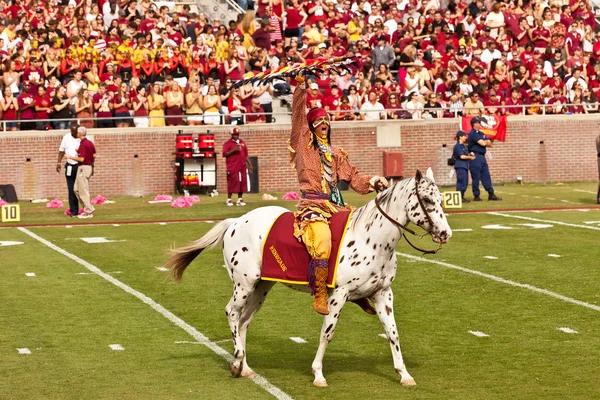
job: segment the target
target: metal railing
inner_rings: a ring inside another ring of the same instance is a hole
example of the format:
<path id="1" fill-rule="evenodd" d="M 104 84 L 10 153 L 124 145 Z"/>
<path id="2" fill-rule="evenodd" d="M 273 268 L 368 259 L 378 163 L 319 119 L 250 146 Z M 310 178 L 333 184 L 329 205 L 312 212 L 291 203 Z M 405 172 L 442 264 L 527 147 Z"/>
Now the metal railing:
<path id="1" fill-rule="evenodd" d="M 57 122 L 65 122 L 68 124 L 72 122 L 101 122 L 121 120 L 129 120 L 134 129 L 133 120 L 139 118 L 147 118 L 149 121 L 153 119 L 162 119 L 166 123 L 171 119 L 181 119 L 185 120 L 188 117 L 217 117 L 217 115 L 191 114 L 183 114 L 179 115 L 114 117 L 101 117 L 79 118 L 75 117 L 66 119 L 0 120 L 1 131 L 6 131 L 7 124 L 16 123 L 36 123 L 42 125 L 50 125 Z M 538 105 L 525 104 L 516 106 L 510 105 L 487 107 L 463 107 L 463 111 L 473 109 L 479 110 L 483 108 L 484 112 L 476 115 L 488 116 L 493 114 L 485 112 L 490 109 L 496 109 L 500 110 L 517 108 L 521 109 L 521 114 L 513 114 L 505 115 L 508 117 L 520 115 L 529 115 L 526 110 L 532 108 L 539 108 L 542 113 L 531 115 L 568 115 L 570 114 L 575 116 L 588 113 L 592 114 L 600 112 L 600 101 L 595 103 L 569 104 L 561 105 L 561 108 L 569 110 L 569 107 L 576 106 L 583 108 L 582 112 L 578 114 L 567 112 L 555 113 L 546 111 L 556 107 L 553 105 L 542 104 Z M 409 111 L 422 112 L 443 112 L 444 116 L 436 119 L 460 118 L 463 115 L 456 110 L 452 111 L 448 108 L 439 107 L 441 108 L 421 108 L 409 110 L 405 108 L 388 109 L 378 110 L 333 110 L 327 111 L 331 114 L 352 114 L 354 115 L 381 114 L 383 120 L 388 119 L 387 114 L 392 113 Z M 259 115 L 284 116 L 289 116 L 293 115 L 289 111 L 281 112 L 276 111 L 269 113 L 253 113 L 233 114 L 219 113 L 220 125 L 231 125 L 226 122 L 232 118 L 242 118 L 244 123 L 246 123 L 246 117 Z M 599 110 L 590 111 L 586 111 L 586 106 L 591 106 L 598 107 Z M 334 118 L 333 122 L 343 122 Z M 420 118 L 420 120 L 426 120 L 426 118 Z M 411 119 L 402 119 L 408 121 Z"/>

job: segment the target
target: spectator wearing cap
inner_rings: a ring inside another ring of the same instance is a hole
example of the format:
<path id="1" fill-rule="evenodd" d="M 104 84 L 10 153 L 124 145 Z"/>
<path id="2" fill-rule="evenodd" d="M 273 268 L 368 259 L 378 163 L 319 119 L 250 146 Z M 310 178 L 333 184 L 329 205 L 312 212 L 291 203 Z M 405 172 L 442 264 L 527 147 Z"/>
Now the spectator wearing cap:
<path id="1" fill-rule="evenodd" d="M 484 188 L 488 193 L 488 200 L 493 201 L 502 200 L 494 194 L 490 172 L 485 155 L 487 148 L 492 147 L 492 142 L 482 131 L 483 126 L 482 122 L 487 123 L 486 119 L 482 117 L 475 117 L 470 120 L 472 128 L 468 135 L 468 151 L 474 153 L 475 158 L 471 160 L 469 164 L 472 180 L 472 188 L 474 197 L 474 201 L 481 201 L 479 185 L 480 181 L 483 183 Z"/>
<path id="2" fill-rule="evenodd" d="M 307 107 L 312 108 L 323 107 L 323 97 L 316 82 L 310 83 L 310 90 L 306 96 Z"/>
<path id="3" fill-rule="evenodd" d="M 477 45 L 477 41 L 471 36 L 471 33 L 467 30 L 465 30 L 463 34 L 461 39 L 459 41 L 459 46 L 471 47 L 475 47 Z"/>
<path id="4" fill-rule="evenodd" d="M 538 88 L 534 88 L 531 92 L 527 103 L 528 105 L 526 112 L 527 115 L 537 115 L 542 114 L 542 110 L 541 106 L 542 102 L 541 97 L 541 90 Z"/>
<path id="5" fill-rule="evenodd" d="M 22 79 L 22 83 L 28 82 L 30 86 L 31 93 L 37 93 L 37 87 L 44 84 L 44 72 L 41 66 L 42 63 L 41 58 L 31 58 L 29 64 L 23 72 Z"/>
<path id="6" fill-rule="evenodd" d="M 17 99 L 20 123 L 20 130 L 24 131 L 29 130 L 34 130 L 36 126 L 35 119 L 36 119 L 35 110 L 35 101 L 33 93 L 31 90 L 30 83 L 26 81 L 23 84 L 23 90 Z M 37 96 L 37 88 L 35 93 Z"/>
<path id="7" fill-rule="evenodd" d="M 467 134 L 463 131 L 457 131 L 456 138 L 457 142 L 453 148 L 454 169 L 455 169 L 457 180 L 455 189 L 461 193 L 462 202 L 466 203 L 471 202 L 464 197 L 468 186 L 469 170 L 469 160 L 475 160 L 475 154 L 469 151 L 466 146 L 467 140 Z"/>
<path id="8" fill-rule="evenodd" d="M 546 113 L 553 114 L 563 114 L 568 111 L 566 105 L 567 101 L 562 95 L 560 89 L 556 88 L 552 88 L 552 96 L 549 100 L 547 104 L 553 107 L 548 107 Z"/>
<path id="9" fill-rule="evenodd" d="M 373 64 L 376 70 L 379 69 L 379 64 L 384 64 L 388 66 L 389 69 L 395 60 L 395 55 L 392 47 L 388 44 L 385 36 L 382 35 L 378 37 L 378 43 L 371 54 L 373 60 Z"/>
<path id="10" fill-rule="evenodd" d="M 411 18 L 413 19 L 413 25 L 415 28 L 418 24 L 419 19 L 421 15 L 416 9 L 415 4 L 414 6 L 411 2 L 406 6 L 406 10 L 403 17 L 402 21 L 405 26 L 408 24 L 408 19 Z"/>

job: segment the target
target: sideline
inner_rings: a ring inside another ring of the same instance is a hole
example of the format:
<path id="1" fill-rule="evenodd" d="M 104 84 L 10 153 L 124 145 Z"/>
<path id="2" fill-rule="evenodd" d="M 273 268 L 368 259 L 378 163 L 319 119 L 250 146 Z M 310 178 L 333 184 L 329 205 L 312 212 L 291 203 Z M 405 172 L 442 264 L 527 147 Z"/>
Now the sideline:
<path id="1" fill-rule="evenodd" d="M 227 218 L 198 218 L 200 219 L 164 220 L 140 221 L 106 221 L 96 222 L 90 221 L 86 222 L 60 223 L 20 224 L 0 225 L 0 229 L 21 228 L 33 228 L 62 227 L 69 226 L 73 227 L 88 226 L 111 226 L 116 224 L 121 225 L 140 225 L 165 224 L 190 223 L 204 222 L 208 223 L 221 221 Z M 528 212 L 551 211 L 576 211 L 581 210 L 600 211 L 600 206 L 594 204 L 583 207 L 579 206 L 575 207 L 558 207 L 536 208 L 520 208 L 506 209 L 486 210 L 482 209 L 476 210 L 458 210 L 454 211 L 450 210 L 444 212 L 449 215 L 474 214 L 490 214 L 502 212 Z M 228 218 L 238 218 L 234 216 Z"/>
<path id="2" fill-rule="evenodd" d="M 428 259 L 421 257 L 399 252 L 396 252 L 397 255 L 413 260 L 435 264 L 464 272 L 492 280 L 496 282 L 503 283 L 511 286 L 518 287 L 542 294 L 570 303 L 591 309 L 592 310 L 600 312 L 600 306 L 588 303 L 565 296 L 559 294 L 548 290 L 539 288 L 528 284 L 524 284 L 479 271 L 470 269 L 456 265 L 440 261 Z"/>
<path id="3" fill-rule="evenodd" d="M 558 225 L 587 229 L 596 230 L 600 230 L 600 227 L 598 227 L 587 225 L 583 225 L 570 223 L 559 221 L 547 220 L 529 217 L 516 215 L 505 214 L 498 212 L 487 212 L 491 215 L 500 216 L 508 218 L 512 218 L 526 220 L 530 221 L 541 222 Z"/>
<path id="4" fill-rule="evenodd" d="M 52 249 L 76 262 L 95 274 L 99 276 L 140 300 L 162 315 L 177 326 L 184 330 L 194 338 L 199 343 L 203 345 L 230 363 L 234 360 L 233 356 L 220 346 L 209 340 L 206 336 L 165 308 L 147 296 L 102 271 L 97 267 L 57 246 L 32 232 L 24 228 L 20 227 L 17 229 L 26 234 Z M 260 387 L 278 399 L 285 400 L 293 400 L 290 396 L 277 387 L 268 382 L 265 378 L 258 374 L 251 380 Z"/>

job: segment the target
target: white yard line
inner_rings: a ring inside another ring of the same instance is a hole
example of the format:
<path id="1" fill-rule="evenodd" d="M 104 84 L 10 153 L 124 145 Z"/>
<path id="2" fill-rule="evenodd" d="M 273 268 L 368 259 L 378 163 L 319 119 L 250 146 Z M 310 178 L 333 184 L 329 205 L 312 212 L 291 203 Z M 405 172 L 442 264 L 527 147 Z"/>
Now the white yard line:
<path id="1" fill-rule="evenodd" d="M 291 340 L 296 343 L 302 344 L 307 342 L 306 340 L 300 337 L 290 337 L 290 341 Z"/>
<path id="2" fill-rule="evenodd" d="M 469 330 L 468 332 L 475 336 L 480 337 L 489 337 L 489 335 L 479 331 L 473 331 Z"/>
<path id="3" fill-rule="evenodd" d="M 17 350 L 19 354 L 28 354 L 26 355 L 32 354 L 30 350 L 27 348 L 18 348 Z"/>
<path id="4" fill-rule="evenodd" d="M 111 350 L 116 351 L 124 351 L 125 349 L 122 345 L 118 344 L 110 344 L 109 346 Z"/>
<path id="5" fill-rule="evenodd" d="M 572 334 L 576 334 L 579 332 L 575 330 L 567 327 L 561 327 L 556 329 L 566 333 Z"/>
<path id="6" fill-rule="evenodd" d="M 202 344 L 228 362 L 232 362 L 235 358 L 224 349 L 208 339 L 205 335 L 200 332 L 180 318 L 147 296 L 109 275 L 90 263 L 59 247 L 25 228 L 19 227 L 17 229 L 42 243 L 48 247 L 78 263 L 90 271 L 98 275 L 121 289 L 137 298 L 165 317 L 174 324 L 184 330 L 198 342 Z M 290 400 L 293 398 L 277 387 L 273 385 L 260 375 L 256 374 L 252 381 L 260 387 L 278 399 Z"/>
<path id="7" fill-rule="evenodd" d="M 597 193 L 593 191 L 585 190 L 574 189 L 575 192 L 586 193 L 593 194 L 597 194 Z"/>
<path id="8" fill-rule="evenodd" d="M 489 279 L 497 282 L 506 284 L 511 286 L 523 288 L 537 293 L 544 294 L 557 299 L 570 303 L 591 309 L 592 310 L 600 312 L 600 306 L 588 303 L 565 296 L 548 290 L 506 279 L 479 271 L 444 262 L 412 255 L 398 252 L 395 253 L 398 255 L 413 260 L 435 264 L 464 272 Z"/>
<path id="9" fill-rule="evenodd" d="M 488 212 L 488 214 L 492 215 L 518 219 L 547 223 L 559 225 L 579 228 L 595 230 L 600 230 L 600 227 L 589 226 L 569 223 L 558 221 L 550 220 L 546 220 L 523 216 L 507 214 L 499 212 Z"/>

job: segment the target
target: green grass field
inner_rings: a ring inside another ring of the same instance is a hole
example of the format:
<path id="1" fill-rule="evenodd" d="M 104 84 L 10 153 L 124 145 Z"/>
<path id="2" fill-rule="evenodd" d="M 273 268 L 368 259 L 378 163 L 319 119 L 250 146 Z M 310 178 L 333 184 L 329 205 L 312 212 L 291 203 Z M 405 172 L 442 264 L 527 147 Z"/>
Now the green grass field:
<path id="1" fill-rule="evenodd" d="M 389 347 L 378 319 L 362 312 L 355 304 L 346 305 L 323 363 L 329 388 L 313 388 L 311 366 L 317 347 L 322 319 L 310 308 L 311 297 L 276 285 L 251 326 L 248 335 L 248 361 L 251 367 L 282 392 L 295 399 L 395 399 L 589 399 L 598 398 L 600 383 L 600 246 L 600 209 L 594 207 L 595 183 L 562 185 L 502 186 L 495 190 L 505 201 L 469 203 L 464 210 L 488 210 L 560 207 L 577 207 L 568 211 L 473 213 L 455 213 L 448 217 L 455 234 L 437 255 L 421 256 L 401 241 L 398 248 L 398 274 L 394 282 L 395 308 L 405 362 L 418 387 L 402 388 L 393 366 Z M 229 353 L 233 351 L 224 308 L 232 292 L 220 251 L 205 252 L 188 269 L 181 284 L 173 286 L 157 268 L 164 261 L 167 249 L 199 238 L 214 225 L 206 222 L 180 222 L 137 224 L 125 223 L 219 218 L 237 216 L 256 206 L 278 204 L 293 209 L 294 202 L 262 202 L 257 195 L 248 197 L 249 208 L 224 208 L 224 197 L 204 198 L 190 209 L 173 209 L 166 205 L 148 205 L 144 199 L 117 199 L 115 204 L 98 206 L 94 220 L 81 220 L 64 217 L 61 210 L 46 209 L 44 204 L 21 203 L 21 224 L 26 225 L 58 224 L 54 226 L 32 226 L 19 230 L 12 225 L 0 223 L 0 242 L 16 241 L 24 244 L 0 247 L 3 278 L 0 282 L 0 399 L 188 399 L 273 398 L 252 380 L 230 378 L 227 361 L 145 303 L 26 233 L 30 232 L 92 265 L 164 307 Z M 347 194 L 346 200 L 359 206 L 370 198 Z M 90 244 L 80 238 L 105 238 L 111 242 Z M 111 351 L 110 344 L 121 344 L 125 351 Z M 416 245 L 434 247 L 430 240 L 421 240 Z M 307 343 L 294 343 L 289 337 L 302 337 Z M 468 331 L 484 332 L 488 337 L 477 337 Z M 570 328 L 578 333 L 567 333 L 557 328 Z M 18 350 L 27 348 L 32 354 L 20 354 Z"/>

